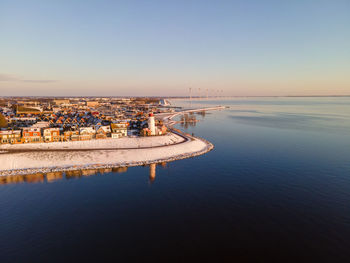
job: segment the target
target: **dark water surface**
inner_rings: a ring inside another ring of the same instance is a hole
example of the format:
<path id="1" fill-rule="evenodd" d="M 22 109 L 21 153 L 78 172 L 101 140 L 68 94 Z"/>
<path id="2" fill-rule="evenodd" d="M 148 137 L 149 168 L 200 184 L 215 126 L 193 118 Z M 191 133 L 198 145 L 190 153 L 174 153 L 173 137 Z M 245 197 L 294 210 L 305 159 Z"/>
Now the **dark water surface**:
<path id="1" fill-rule="evenodd" d="M 179 261 L 202 261 L 210 259 L 214 262 L 231 261 L 243 261 L 270 262 L 277 259 L 281 262 L 350 262 L 350 98 L 248 98 L 217 101 L 195 101 L 191 103 L 177 100 L 178 105 L 197 107 L 213 105 L 230 105 L 230 109 L 195 116 L 201 122 L 178 125 L 186 131 L 207 139 L 215 145 L 215 149 L 207 154 L 194 158 L 173 162 L 156 168 L 156 177 L 150 175 L 150 167 L 133 167 L 122 173 L 113 172 L 86 176 L 64 178 L 53 182 L 27 183 L 0 185 L 0 262 L 40 262 L 103 261 L 109 257 L 120 262 L 148 260 Z"/>

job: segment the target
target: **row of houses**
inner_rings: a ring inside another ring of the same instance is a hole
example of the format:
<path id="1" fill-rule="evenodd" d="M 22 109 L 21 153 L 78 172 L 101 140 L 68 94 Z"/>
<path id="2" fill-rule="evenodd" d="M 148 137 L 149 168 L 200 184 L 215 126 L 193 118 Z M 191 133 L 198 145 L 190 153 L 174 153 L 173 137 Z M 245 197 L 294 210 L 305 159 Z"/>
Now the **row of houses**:
<path id="1" fill-rule="evenodd" d="M 8 143 L 12 144 L 31 143 L 48 142 L 71 141 L 81 141 L 95 139 L 118 138 L 122 137 L 127 136 L 127 129 L 129 125 L 127 122 L 122 122 L 118 123 L 112 123 L 111 125 L 90 127 L 82 127 L 77 130 L 73 130 L 65 131 L 59 128 L 51 128 L 29 127 L 22 128 L 21 130 L 6 130 L 0 131 L 0 144 L 6 144 Z"/>

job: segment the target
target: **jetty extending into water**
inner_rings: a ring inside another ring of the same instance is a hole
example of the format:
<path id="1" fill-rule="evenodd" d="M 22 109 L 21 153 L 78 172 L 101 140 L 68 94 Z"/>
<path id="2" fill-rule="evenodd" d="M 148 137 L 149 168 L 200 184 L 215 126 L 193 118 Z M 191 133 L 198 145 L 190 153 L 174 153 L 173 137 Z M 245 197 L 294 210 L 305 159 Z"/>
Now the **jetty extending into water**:
<path id="1" fill-rule="evenodd" d="M 213 107 L 210 107 L 194 109 L 190 109 L 176 112 L 172 113 L 166 113 L 156 114 L 155 117 L 164 121 L 167 126 L 169 127 L 176 123 L 177 122 L 173 122 L 172 119 L 178 116 L 183 115 L 189 113 L 196 113 L 205 111 L 222 110 L 226 108 L 228 108 L 224 106 L 217 106 Z"/>

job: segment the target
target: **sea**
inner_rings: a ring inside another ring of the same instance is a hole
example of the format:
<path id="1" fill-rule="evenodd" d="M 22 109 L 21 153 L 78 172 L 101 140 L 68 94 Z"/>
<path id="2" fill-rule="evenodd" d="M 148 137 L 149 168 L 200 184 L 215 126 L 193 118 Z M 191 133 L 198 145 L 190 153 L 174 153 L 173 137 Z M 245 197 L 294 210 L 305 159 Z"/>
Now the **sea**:
<path id="1" fill-rule="evenodd" d="M 177 128 L 212 142 L 216 148 L 206 154 L 192 158 L 157 165 L 108 170 L 101 169 L 83 173 L 53 174 L 42 179 L 17 180 L 0 184 L 0 262 L 129 262 L 280 262 L 350 262 L 350 97 L 240 97 L 236 98 L 206 98 L 187 100 L 173 99 L 171 104 L 187 108 L 211 107 L 219 105 L 227 106 L 226 109 L 187 115 L 178 119 Z"/>

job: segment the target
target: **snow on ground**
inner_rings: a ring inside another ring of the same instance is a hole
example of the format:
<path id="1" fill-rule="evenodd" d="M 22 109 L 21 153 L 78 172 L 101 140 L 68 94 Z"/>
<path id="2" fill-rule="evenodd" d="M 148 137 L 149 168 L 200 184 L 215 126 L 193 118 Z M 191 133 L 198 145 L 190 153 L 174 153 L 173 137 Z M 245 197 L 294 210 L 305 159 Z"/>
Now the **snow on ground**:
<path id="1" fill-rule="evenodd" d="M 137 148 L 152 147 L 166 145 L 176 144 L 185 141 L 182 137 L 177 135 L 173 133 L 169 133 L 163 136 L 141 137 L 126 137 L 115 139 L 111 138 L 85 141 L 56 142 L 46 143 L 38 143 L 16 144 L 12 145 L 10 144 L 6 144 L 0 145 L 0 150 L 55 150 L 60 149 L 62 150 L 67 149 L 71 150 L 80 149 L 114 149 Z"/>
<path id="2" fill-rule="evenodd" d="M 75 151 L 38 151 L 26 152 L 4 153 L 0 153 L 0 174 L 6 170 L 19 169 L 59 168 L 70 167 L 79 167 L 89 165 L 116 165 L 114 166 L 133 164 L 141 162 L 147 162 L 175 158 L 181 158 L 181 156 L 185 156 L 208 149 L 208 143 L 199 139 L 192 139 L 183 143 L 171 145 L 163 147 L 140 149 L 110 150 Z"/>

